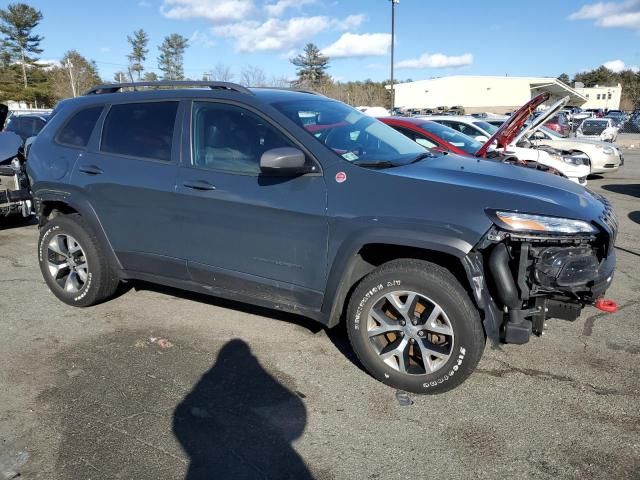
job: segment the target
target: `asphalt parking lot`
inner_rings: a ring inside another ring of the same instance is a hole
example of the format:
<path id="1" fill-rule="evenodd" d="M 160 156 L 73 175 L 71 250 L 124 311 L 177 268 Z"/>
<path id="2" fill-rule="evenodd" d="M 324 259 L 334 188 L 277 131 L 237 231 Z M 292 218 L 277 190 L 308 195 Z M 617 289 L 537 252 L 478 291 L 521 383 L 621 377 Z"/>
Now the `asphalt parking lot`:
<path id="1" fill-rule="evenodd" d="M 401 405 L 394 391 L 373 380 L 356 365 L 342 330 L 327 332 L 304 318 L 142 284 L 131 285 L 114 301 L 88 309 L 75 309 L 58 302 L 44 285 L 36 261 L 36 227 L 11 224 L 0 228 L 0 478 L 53 479 L 197 479 L 291 478 L 300 479 L 511 478 L 640 479 L 640 154 L 626 151 L 626 165 L 619 172 L 590 180 L 590 187 L 610 197 L 617 209 L 621 227 L 618 239 L 618 270 L 609 296 L 620 304 L 619 313 L 608 315 L 588 307 L 577 322 L 549 321 L 546 334 L 523 346 L 488 347 L 476 373 L 460 388 L 439 396 L 411 396 L 412 405 Z"/>

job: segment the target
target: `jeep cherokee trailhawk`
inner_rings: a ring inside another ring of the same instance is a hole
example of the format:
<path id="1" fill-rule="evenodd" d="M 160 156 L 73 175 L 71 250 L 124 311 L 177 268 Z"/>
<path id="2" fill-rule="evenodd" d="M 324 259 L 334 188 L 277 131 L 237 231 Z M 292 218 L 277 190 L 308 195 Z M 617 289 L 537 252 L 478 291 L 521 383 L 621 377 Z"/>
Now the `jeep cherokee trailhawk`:
<path id="1" fill-rule="evenodd" d="M 139 279 L 298 313 L 332 327 L 345 321 L 352 346 L 366 370 L 382 382 L 411 392 L 434 393 L 454 388 L 470 375 L 481 357 L 487 337 L 494 342 L 527 343 L 531 334 L 541 335 L 546 318 L 576 319 L 584 305 L 595 303 L 610 285 L 615 263 L 616 218 L 606 199 L 564 178 L 513 165 L 430 152 L 392 128 L 340 102 L 309 92 L 244 87 L 220 82 L 105 84 L 78 98 L 61 102 L 31 147 L 27 165 L 40 227 L 38 258 L 44 278 L 54 295 L 67 304 L 86 307 L 108 299 L 122 280 Z"/>

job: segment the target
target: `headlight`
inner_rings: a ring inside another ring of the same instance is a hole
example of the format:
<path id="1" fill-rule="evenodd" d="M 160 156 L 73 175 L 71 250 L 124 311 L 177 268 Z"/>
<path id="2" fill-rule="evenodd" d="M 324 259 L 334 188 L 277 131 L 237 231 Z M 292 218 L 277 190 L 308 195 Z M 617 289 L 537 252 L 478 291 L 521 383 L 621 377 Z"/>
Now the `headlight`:
<path id="1" fill-rule="evenodd" d="M 522 232 L 535 232 L 558 233 L 572 234 L 583 233 L 596 233 L 597 229 L 592 225 L 585 221 L 563 218 L 544 216 L 532 214 L 504 211 L 488 211 L 489 215 L 498 226 L 509 231 Z"/>
<path id="2" fill-rule="evenodd" d="M 574 157 L 564 156 L 566 157 L 562 157 L 563 161 L 566 163 L 573 165 L 579 166 L 584 164 L 584 159 L 580 157 Z"/>
<path id="3" fill-rule="evenodd" d="M 603 148 L 603 153 L 606 155 L 612 155 L 616 152 L 615 151 L 612 147 L 607 146 Z"/>

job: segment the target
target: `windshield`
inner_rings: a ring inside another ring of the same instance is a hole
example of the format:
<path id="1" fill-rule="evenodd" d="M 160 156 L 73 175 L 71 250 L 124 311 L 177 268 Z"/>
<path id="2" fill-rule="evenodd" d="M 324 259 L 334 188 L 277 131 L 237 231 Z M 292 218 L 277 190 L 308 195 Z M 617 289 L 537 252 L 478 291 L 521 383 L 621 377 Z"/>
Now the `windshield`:
<path id="1" fill-rule="evenodd" d="M 495 134 L 498 130 L 498 127 L 487 122 L 483 121 L 474 121 L 473 124 L 480 128 L 491 135 Z"/>
<path id="2" fill-rule="evenodd" d="M 461 149 L 467 153 L 474 155 L 481 148 L 482 144 L 473 138 L 463 134 L 447 126 L 434 122 L 427 122 L 420 124 L 420 128 L 435 135 L 448 143 Z"/>
<path id="3" fill-rule="evenodd" d="M 399 165 L 411 162 L 419 155 L 429 151 L 392 128 L 373 118 L 368 116 L 345 104 L 327 99 L 314 99 L 276 103 L 274 107 L 301 126 L 311 135 L 337 155 L 348 161 L 359 163 L 392 162 Z"/>

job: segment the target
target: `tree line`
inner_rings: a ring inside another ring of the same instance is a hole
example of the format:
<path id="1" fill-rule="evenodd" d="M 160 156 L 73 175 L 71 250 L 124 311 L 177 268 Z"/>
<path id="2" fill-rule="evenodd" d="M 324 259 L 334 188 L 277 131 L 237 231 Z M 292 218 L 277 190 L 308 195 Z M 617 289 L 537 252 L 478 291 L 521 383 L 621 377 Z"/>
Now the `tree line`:
<path id="1" fill-rule="evenodd" d="M 576 82 L 583 83 L 585 87 L 604 86 L 616 86 L 620 84 L 622 88 L 622 95 L 620 108 L 623 110 L 632 110 L 640 107 L 640 71 L 635 71 L 628 69 L 617 72 L 612 71 L 604 66 L 601 66 L 592 70 L 578 73 L 571 79 L 566 73 L 562 73 L 557 79 L 568 85 L 572 85 Z"/>

